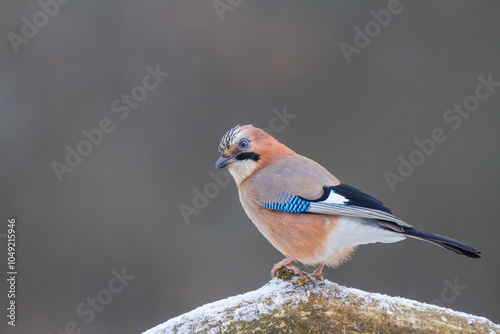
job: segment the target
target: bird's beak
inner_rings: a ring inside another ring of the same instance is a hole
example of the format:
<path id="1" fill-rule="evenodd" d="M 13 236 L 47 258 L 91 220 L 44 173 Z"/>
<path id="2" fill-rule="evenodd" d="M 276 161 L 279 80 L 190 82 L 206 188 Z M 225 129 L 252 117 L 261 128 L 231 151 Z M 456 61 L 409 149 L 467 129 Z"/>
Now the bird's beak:
<path id="1" fill-rule="evenodd" d="M 216 169 L 222 169 L 226 167 L 236 161 L 236 158 L 237 154 L 234 154 L 228 157 L 224 157 L 222 156 L 218 158 L 215 164 Z"/>

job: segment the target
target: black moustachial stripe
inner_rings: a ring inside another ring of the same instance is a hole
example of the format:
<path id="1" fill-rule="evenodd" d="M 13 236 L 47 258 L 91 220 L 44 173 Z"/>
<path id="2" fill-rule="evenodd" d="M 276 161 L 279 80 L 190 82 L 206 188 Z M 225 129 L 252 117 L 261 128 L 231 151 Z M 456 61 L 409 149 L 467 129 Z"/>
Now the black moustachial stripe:
<path id="1" fill-rule="evenodd" d="M 245 152 L 247 153 L 242 153 L 237 155 L 236 158 L 238 160 L 251 160 L 258 161 L 260 157 L 260 155 L 254 152 Z"/>

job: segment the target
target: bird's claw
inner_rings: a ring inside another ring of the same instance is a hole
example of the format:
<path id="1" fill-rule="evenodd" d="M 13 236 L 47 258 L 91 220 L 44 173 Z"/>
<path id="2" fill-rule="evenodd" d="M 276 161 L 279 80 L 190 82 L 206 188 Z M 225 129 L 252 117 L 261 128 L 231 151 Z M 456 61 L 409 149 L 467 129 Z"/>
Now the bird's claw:
<path id="1" fill-rule="evenodd" d="M 307 274 L 311 277 L 314 277 L 315 279 L 320 280 L 323 282 L 324 282 L 324 274 L 320 272 L 320 273 L 313 272 L 312 274 Z"/>
<path id="2" fill-rule="evenodd" d="M 324 274 L 322 272 L 324 265 L 323 261 L 318 268 L 310 275 L 315 278 L 321 280 L 323 283 L 324 281 Z"/>
<path id="3" fill-rule="evenodd" d="M 309 282 L 312 282 L 314 285 L 316 282 L 316 280 L 321 280 L 322 283 L 324 283 L 324 276 L 322 273 L 318 274 L 311 274 L 305 273 L 305 275 L 300 278 L 299 278 L 295 281 L 301 286 Z"/>
<path id="4" fill-rule="evenodd" d="M 322 262 L 320 265 L 312 274 L 310 274 L 303 272 L 297 267 L 291 264 L 294 260 L 293 258 L 289 257 L 275 264 L 274 265 L 271 271 L 272 278 L 276 277 L 280 269 L 284 268 L 292 272 L 296 275 L 301 277 L 296 280 L 296 284 L 303 285 L 309 282 L 313 282 L 314 284 L 315 279 L 320 280 L 324 283 L 324 275 L 322 272 L 324 265 Z M 278 275 L 278 277 L 283 279 L 288 280 L 290 273 L 286 275 L 288 278 L 283 278 Z"/>
<path id="5" fill-rule="evenodd" d="M 293 263 L 293 258 L 287 258 L 275 264 L 274 265 L 271 271 L 271 274 L 272 278 L 276 277 L 276 274 L 279 269 L 284 268 L 291 270 L 294 274 L 298 275 L 303 276 L 302 271 L 297 267 L 291 264 L 292 261 Z"/>

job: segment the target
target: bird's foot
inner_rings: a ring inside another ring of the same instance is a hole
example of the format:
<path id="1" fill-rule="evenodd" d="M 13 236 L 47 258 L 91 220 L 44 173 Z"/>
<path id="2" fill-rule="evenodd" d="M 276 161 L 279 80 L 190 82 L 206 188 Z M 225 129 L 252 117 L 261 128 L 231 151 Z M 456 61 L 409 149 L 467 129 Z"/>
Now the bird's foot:
<path id="1" fill-rule="evenodd" d="M 294 284 L 297 284 L 301 286 L 309 282 L 313 282 L 314 285 L 314 282 L 313 277 L 309 274 L 305 273 L 305 275 L 299 278 L 297 278 Z"/>
<path id="2" fill-rule="evenodd" d="M 279 262 L 274 265 L 271 271 L 272 278 L 277 277 L 283 280 L 290 280 L 294 275 L 299 276 L 296 280 L 295 284 L 303 285 L 309 282 L 315 283 L 315 279 L 324 282 L 324 275 L 322 271 L 324 267 L 324 263 L 321 263 L 319 267 L 310 274 L 303 272 L 297 267 L 291 264 L 295 259 L 288 257 L 283 260 Z"/>
<path id="3" fill-rule="evenodd" d="M 297 267 L 291 264 L 294 260 L 293 258 L 289 257 L 288 257 L 283 260 L 275 264 L 274 265 L 271 271 L 271 275 L 273 279 L 276 275 L 279 269 L 284 268 L 285 268 L 291 271 L 295 274 L 298 275 L 303 276 L 302 271 Z"/>
<path id="4" fill-rule="evenodd" d="M 311 274 L 309 275 L 324 282 L 324 274 L 322 272 L 324 265 L 323 261 L 318 268 Z"/>

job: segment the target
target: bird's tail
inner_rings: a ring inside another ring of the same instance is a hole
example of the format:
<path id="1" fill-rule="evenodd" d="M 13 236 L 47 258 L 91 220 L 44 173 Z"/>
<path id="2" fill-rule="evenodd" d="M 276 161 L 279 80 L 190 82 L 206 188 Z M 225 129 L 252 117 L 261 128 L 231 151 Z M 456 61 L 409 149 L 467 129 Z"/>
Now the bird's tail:
<path id="1" fill-rule="evenodd" d="M 464 255 L 471 258 L 481 258 L 481 252 L 469 245 L 459 241 L 443 236 L 408 226 L 401 226 L 403 230 L 401 233 L 407 236 L 429 242 L 454 252 L 461 255 Z"/>

